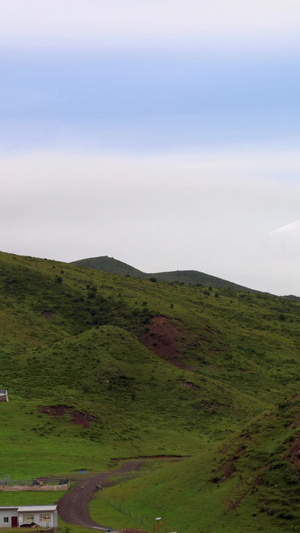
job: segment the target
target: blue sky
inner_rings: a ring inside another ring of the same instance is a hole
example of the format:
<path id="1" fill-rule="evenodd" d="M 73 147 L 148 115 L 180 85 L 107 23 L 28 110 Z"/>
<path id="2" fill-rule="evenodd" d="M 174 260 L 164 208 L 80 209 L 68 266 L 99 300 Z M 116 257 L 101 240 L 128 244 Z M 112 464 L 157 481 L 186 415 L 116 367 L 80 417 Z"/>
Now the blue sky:
<path id="1" fill-rule="evenodd" d="M 81 54 L 63 51 L 60 55 L 54 50 L 43 53 L 32 51 L 0 55 L 1 97 L 0 103 L 2 130 L 6 134 L 6 148 L 35 148 L 37 144 L 47 146 L 63 142 L 67 149 L 74 139 L 81 140 L 87 148 L 129 150 L 135 152 L 162 152 L 177 149 L 198 149 L 216 146 L 280 142 L 297 140 L 299 132 L 300 61 L 298 57 L 279 58 L 271 57 L 260 58 L 249 53 L 244 57 L 198 51 L 176 53 L 169 51 L 115 51 L 97 52 L 84 50 Z M 69 131 L 68 137 L 61 140 L 59 124 Z M 33 131 L 28 135 L 30 124 L 34 125 Z M 17 131 L 9 129 L 14 125 L 18 126 Z"/>
<path id="2" fill-rule="evenodd" d="M 265 246 L 265 237 L 270 231 L 276 241 L 276 229 L 299 219 L 300 165 L 299 144 L 300 40 L 298 29 L 300 6 L 294 0 L 253 2 L 188 0 L 134 1 L 78 0 L 10 2 L 0 0 L 2 16 L 0 23 L 0 187 L 1 228 L 5 228 L 0 245 L 4 251 L 68 261 L 98 255 L 110 255 L 148 272 L 189 268 L 207 272 L 255 288 L 280 294 L 290 292 L 299 294 L 300 238 L 296 231 L 293 254 L 278 252 L 278 244 Z"/>

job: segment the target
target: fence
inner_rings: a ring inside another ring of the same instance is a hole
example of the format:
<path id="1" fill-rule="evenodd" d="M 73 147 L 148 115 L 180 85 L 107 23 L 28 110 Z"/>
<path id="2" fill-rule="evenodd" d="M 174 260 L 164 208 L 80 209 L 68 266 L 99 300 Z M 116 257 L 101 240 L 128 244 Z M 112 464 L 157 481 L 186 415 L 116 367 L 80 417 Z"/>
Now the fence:
<path id="1" fill-rule="evenodd" d="M 61 490 L 59 491 L 67 490 L 70 486 L 70 481 L 66 479 L 52 478 L 46 478 L 18 480 L 12 480 L 10 476 L 0 476 L 0 491 L 50 491 Z"/>
<path id="2" fill-rule="evenodd" d="M 68 479 L 54 478 L 40 478 L 17 480 L 13 480 L 12 481 L 11 476 L 0 476 L 0 485 L 27 485 L 32 486 L 36 485 L 36 486 L 40 485 L 40 481 L 42 485 L 62 485 L 70 483 Z"/>

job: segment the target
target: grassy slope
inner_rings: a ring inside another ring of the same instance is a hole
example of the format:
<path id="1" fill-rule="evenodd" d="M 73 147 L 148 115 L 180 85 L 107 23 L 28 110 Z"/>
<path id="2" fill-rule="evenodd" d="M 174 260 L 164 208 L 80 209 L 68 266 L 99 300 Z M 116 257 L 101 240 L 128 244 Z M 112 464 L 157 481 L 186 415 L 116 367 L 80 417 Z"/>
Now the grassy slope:
<path id="1" fill-rule="evenodd" d="M 235 290 L 242 290 L 252 292 L 252 290 L 242 286 L 226 280 L 200 272 L 193 270 L 189 270 L 154 273 L 145 273 L 121 261 L 105 256 L 101 256 L 102 257 L 88 258 L 72 262 L 71 264 L 83 267 L 87 267 L 109 273 L 147 279 L 151 278 L 155 278 L 159 281 L 171 282 L 176 283 L 209 286 L 219 288 L 231 288 Z"/>
<path id="2" fill-rule="evenodd" d="M 6 443 L 0 459 L 0 472 L 17 477 L 67 473 L 83 467 L 96 471 L 106 468 L 110 457 L 167 454 L 193 455 L 187 462 L 158 466 L 126 487 L 126 498 L 123 484 L 99 495 L 92 506 L 94 516 L 111 516 L 112 525 L 121 526 L 145 523 L 151 529 L 151 515 L 164 514 L 171 529 L 199 533 L 201 525 L 207 531 L 256 531 L 256 526 L 282 531 L 292 531 L 300 511 L 296 505 L 291 519 L 284 518 L 287 497 L 283 485 L 273 494 L 269 484 L 263 485 L 267 500 L 273 498 L 276 511 L 261 512 L 262 502 L 254 492 L 249 493 L 237 511 L 228 511 L 224 502 L 243 485 L 238 476 L 247 477 L 266 462 L 263 452 L 271 450 L 274 441 L 274 458 L 282 459 L 283 452 L 275 451 L 286 438 L 284 419 L 293 417 L 293 405 L 288 405 L 286 412 L 272 407 L 298 392 L 300 303 L 266 295 L 172 285 L 112 275 L 49 261 L 1 254 L 1 360 L 0 387 L 8 387 L 11 401 L 0 405 L 2 435 Z M 147 331 L 154 315 L 168 316 L 171 323 L 181 321 L 180 356 L 181 368 L 161 359 L 141 344 L 138 337 Z M 246 422 L 253 450 L 247 463 L 245 453 L 239 461 L 239 473 L 219 484 L 211 481 L 224 460 L 220 451 L 227 446 L 222 441 L 234 433 L 237 444 Z M 69 415 L 55 418 L 39 413 L 39 405 L 67 405 L 96 416 L 89 429 L 71 424 Z M 255 419 L 267 410 L 272 413 L 273 427 L 267 424 L 270 415 Z M 199 510 L 199 499 L 205 503 L 203 512 Z M 259 517 L 253 526 L 253 513 Z"/>
<path id="3" fill-rule="evenodd" d="M 262 414 L 220 445 L 216 446 L 181 463 L 160 465 L 153 471 L 147 472 L 141 477 L 110 489 L 94 500 L 91 506 L 96 517 L 105 512 L 109 517 L 109 510 L 115 509 L 119 511 L 119 525 L 124 519 L 122 513 L 140 520 L 140 526 L 145 522 L 151 528 L 151 519 L 155 514 L 162 515 L 168 531 L 175 529 L 188 533 L 213 532 L 248 532 L 265 531 L 284 532 L 299 531 L 299 517 L 300 507 L 298 495 L 299 479 L 294 467 L 288 459 L 291 448 L 295 442 L 295 435 L 300 435 L 294 420 L 299 420 L 300 400 L 296 398 Z"/>

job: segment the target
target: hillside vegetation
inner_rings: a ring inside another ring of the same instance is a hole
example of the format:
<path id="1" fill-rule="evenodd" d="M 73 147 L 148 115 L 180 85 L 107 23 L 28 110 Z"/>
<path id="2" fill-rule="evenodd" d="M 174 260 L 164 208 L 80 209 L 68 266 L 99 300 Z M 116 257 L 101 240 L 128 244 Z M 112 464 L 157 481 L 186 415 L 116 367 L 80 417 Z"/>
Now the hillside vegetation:
<path id="1" fill-rule="evenodd" d="M 101 257 L 89 258 L 75 261 L 71 263 L 79 266 L 83 266 L 109 273 L 147 279 L 151 279 L 154 281 L 177 282 L 180 284 L 187 284 L 209 286 L 219 288 L 230 288 L 236 290 L 242 290 L 246 292 L 254 292 L 253 290 L 223 279 L 204 273 L 193 270 L 179 270 L 167 272 L 149 273 L 145 273 L 125 263 L 108 256 L 99 256 Z"/>
<path id="2" fill-rule="evenodd" d="M 8 388 L 10 401 L 0 404 L 2 450 L 0 458 L 0 474 L 19 479 L 26 477 L 71 475 L 83 468 L 96 472 L 113 468 L 118 458 L 182 456 L 179 462 L 147 459 L 138 477 L 118 483 L 98 494 L 91 504 L 92 517 L 102 523 L 108 523 L 117 528 L 134 526 L 153 531 L 155 516 L 164 516 L 161 533 L 240 532 L 272 531 L 277 532 L 299 531 L 300 507 L 298 501 L 300 461 L 300 402 L 299 398 L 300 354 L 300 303 L 266 294 L 175 283 L 117 275 L 57 262 L 1 253 L 0 258 L 0 347 L 0 388 Z"/>

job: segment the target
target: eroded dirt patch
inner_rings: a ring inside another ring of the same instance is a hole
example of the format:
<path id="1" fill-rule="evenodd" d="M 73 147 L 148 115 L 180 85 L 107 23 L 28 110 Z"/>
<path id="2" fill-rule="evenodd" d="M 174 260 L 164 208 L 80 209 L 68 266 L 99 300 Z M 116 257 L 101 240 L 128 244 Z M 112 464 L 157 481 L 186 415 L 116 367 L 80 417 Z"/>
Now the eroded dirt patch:
<path id="1" fill-rule="evenodd" d="M 96 421 L 95 417 L 87 413 L 75 410 L 71 407 L 63 405 L 58 405 L 54 406 L 43 406 L 39 408 L 39 412 L 45 414 L 52 416 L 63 416 L 67 414 L 71 416 L 71 422 L 76 425 L 80 425 L 84 427 L 89 428 L 90 427 L 90 423 Z"/>
<path id="2" fill-rule="evenodd" d="M 156 316 L 151 321 L 149 325 L 149 331 L 143 334 L 141 337 L 142 342 L 152 351 L 162 358 L 178 366 L 181 366 L 181 358 L 184 347 L 185 335 L 183 323 L 179 320 L 171 320 L 164 316 Z"/>

